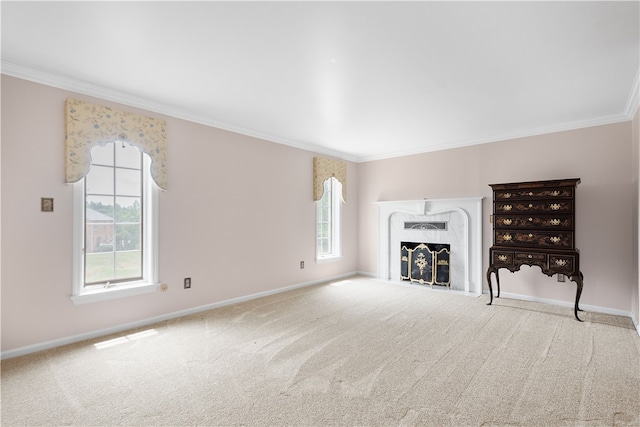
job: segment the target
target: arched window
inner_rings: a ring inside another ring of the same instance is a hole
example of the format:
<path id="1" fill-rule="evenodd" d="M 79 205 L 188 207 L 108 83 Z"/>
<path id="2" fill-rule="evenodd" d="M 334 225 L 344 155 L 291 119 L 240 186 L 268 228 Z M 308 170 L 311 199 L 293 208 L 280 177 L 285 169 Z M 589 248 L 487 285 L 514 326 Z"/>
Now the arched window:
<path id="1" fill-rule="evenodd" d="M 97 284 L 110 284 L 143 279 L 143 214 L 144 178 L 143 157 L 137 148 L 128 144 L 111 142 L 103 146 L 95 146 L 91 152 L 92 163 L 84 185 L 85 208 L 84 213 L 85 222 L 84 243 L 84 286 Z"/>
<path id="2" fill-rule="evenodd" d="M 157 260 L 158 194 L 159 188 L 166 188 L 166 123 L 160 120 L 68 98 L 66 105 L 65 165 L 66 181 L 74 184 L 74 226 L 73 245 L 74 267 L 72 301 L 77 304 L 155 291 L 158 285 Z"/>
<path id="3" fill-rule="evenodd" d="M 346 174 L 347 170 L 345 162 L 321 157 L 313 157 L 313 197 L 316 204 L 316 262 L 334 260 L 340 258 L 342 254 L 341 237 L 341 204 L 346 201 Z"/>
<path id="4" fill-rule="evenodd" d="M 316 261 L 327 260 L 341 256 L 341 214 L 342 192 L 342 184 L 336 178 L 332 177 L 324 181 L 323 188 L 323 196 L 316 203 Z"/>
<path id="5" fill-rule="evenodd" d="M 121 141 L 95 146 L 91 151 L 91 165 L 86 177 L 74 184 L 74 258 L 74 286 L 72 299 L 76 304 L 154 291 L 157 286 L 157 188 L 152 182 L 149 170 L 150 159 L 134 146 Z"/>

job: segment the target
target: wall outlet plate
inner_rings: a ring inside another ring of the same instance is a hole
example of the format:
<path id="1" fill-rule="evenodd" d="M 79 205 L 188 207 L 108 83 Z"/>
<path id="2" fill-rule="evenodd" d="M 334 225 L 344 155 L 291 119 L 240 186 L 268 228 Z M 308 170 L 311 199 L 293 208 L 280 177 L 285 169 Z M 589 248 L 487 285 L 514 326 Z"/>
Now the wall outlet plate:
<path id="1" fill-rule="evenodd" d="M 190 289 L 191 287 L 191 278 L 185 278 L 184 281 L 184 289 Z"/>
<path id="2" fill-rule="evenodd" d="M 41 198 L 41 211 L 44 212 L 53 212 L 54 210 L 54 199 L 52 198 Z"/>

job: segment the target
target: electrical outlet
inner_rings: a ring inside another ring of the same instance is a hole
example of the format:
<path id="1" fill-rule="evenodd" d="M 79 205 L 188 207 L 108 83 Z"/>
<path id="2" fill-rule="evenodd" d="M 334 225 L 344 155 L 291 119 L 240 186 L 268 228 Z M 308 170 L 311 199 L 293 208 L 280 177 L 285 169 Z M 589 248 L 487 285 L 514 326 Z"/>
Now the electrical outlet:
<path id="1" fill-rule="evenodd" d="M 300 261 L 300 269 L 304 269 L 304 261 Z"/>
<path id="2" fill-rule="evenodd" d="M 52 198 L 41 198 L 41 211 L 44 212 L 53 212 L 54 210 L 54 199 Z"/>
<path id="3" fill-rule="evenodd" d="M 185 278 L 184 281 L 184 289 L 190 289 L 191 287 L 191 278 Z"/>

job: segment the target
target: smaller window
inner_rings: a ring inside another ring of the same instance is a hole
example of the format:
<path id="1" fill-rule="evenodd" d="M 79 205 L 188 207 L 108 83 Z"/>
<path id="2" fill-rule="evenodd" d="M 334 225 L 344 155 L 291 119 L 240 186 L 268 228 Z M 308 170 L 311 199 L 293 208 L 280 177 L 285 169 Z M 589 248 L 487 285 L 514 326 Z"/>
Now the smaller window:
<path id="1" fill-rule="evenodd" d="M 336 178 L 332 177 L 324 181 L 324 190 L 323 197 L 316 202 L 316 261 L 335 259 L 341 257 L 341 221 L 342 185 Z"/>

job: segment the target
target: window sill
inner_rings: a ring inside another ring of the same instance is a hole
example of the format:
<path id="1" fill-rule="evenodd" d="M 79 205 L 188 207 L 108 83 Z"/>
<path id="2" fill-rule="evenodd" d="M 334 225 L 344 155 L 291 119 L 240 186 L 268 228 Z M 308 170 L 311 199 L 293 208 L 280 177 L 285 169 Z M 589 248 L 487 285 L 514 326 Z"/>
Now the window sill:
<path id="1" fill-rule="evenodd" d="M 336 262 L 341 261 L 343 257 L 340 255 L 336 256 L 331 256 L 316 258 L 316 263 L 319 264 L 325 263 Z"/>
<path id="2" fill-rule="evenodd" d="M 78 295 L 72 295 L 70 298 L 75 305 L 89 303 L 98 302 L 137 295 L 154 292 L 157 290 L 159 283 L 140 282 L 136 282 L 132 283 L 118 285 L 108 288 L 100 288 L 91 290 L 87 290 Z"/>

